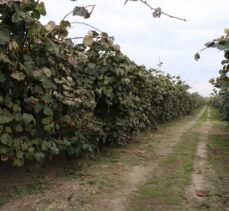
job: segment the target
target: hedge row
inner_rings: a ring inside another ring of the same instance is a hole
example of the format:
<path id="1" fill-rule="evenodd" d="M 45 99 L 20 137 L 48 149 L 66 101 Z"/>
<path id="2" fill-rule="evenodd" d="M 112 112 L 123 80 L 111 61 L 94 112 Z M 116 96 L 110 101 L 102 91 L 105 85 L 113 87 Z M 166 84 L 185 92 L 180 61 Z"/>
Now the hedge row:
<path id="1" fill-rule="evenodd" d="M 82 156 L 92 152 L 104 143 L 123 144 L 134 133 L 145 130 L 157 124 L 172 120 L 191 113 L 195 109 L 203 105 L 204 101 L 197 93 L 192 94 L 188 92 L 189 87 L 178 77 L 173 77 L 153 69 L 148 70 L 143 66 L 138 66 L 120 51 L 119 46 L 114 44 L 112 39 L 105 33 L 98 34 L 94 30 L 88 33 L 81 44 L 74 44 L 72 40 L 67 38 L 70 22 L 62 20 L 58 26 L 51 22 L 45 26 L 39 22 L 40 15 L 45 15 L 44 4 L 33 0 L 21 1 L 12 0 L 0 2 L 0 161 L 12 160 L 14 165 L 21 166 L 25 160 L 32 160 L 41 161 L 47 158 L 62 154 L 70 156 Z"/>
<path id="2" fill-rule="evenodd" d="M 215 91 L 213 95 L 210 99 L 211 104 L 218 109 L 219 109 L 222 120 L 229 122 L 229 74 L 228 76 L 229 68 L 229 29 L 225 29 L 225 35 L 224 35 L 219 38 L 205 44 L 207 48 L 216 48 L 219 50 L 224 52 L 224 58 L 221 63 L 223 67 L 219 70 L 219 75 L 216 79 L 211 79 L 210 81 L 216 89 L 213 91 Z"/>

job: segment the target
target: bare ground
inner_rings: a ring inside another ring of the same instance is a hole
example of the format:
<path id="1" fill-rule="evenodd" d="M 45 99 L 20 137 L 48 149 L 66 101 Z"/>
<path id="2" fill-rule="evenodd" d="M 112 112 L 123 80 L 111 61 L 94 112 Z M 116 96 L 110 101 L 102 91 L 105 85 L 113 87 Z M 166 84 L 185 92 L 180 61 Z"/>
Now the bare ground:
<path id="1" fill-rule="evenodd" d="M 49 184 L 47 190 L 43 190 L 35 194 L 22 194 L 22 196 L 14 199 L 2 206 L 0 210 L 6 211 L 29 210 L 65 210 L 96 211 L 100 210 L 119 211 L 126 210 L 128 203 L 128 199 L 133 192 L 137 189 L 138 185 L 145 181 L 152 171 L 156 169 L 162 159 L 172 151 L 174 146 L 178 143 L 180 139 L 194 124 L 204 111 L 203 110 L 194 116 L 189 116 L 183 119 L 162 126 L 155 132 L 150 132 L 146 134 L 135 137 L 133 143 L 123 148 L 110 149 L 106 155 L 98 156 L 95 161 L 83 161 L 82 168 L 78 169 L 73 169 L 74 171 L 70 176 L 56 177 L 55 170 L 50 168 L 50 173 L 48 173 L 49 168 L 47 166 L 42 170 L 38 170 L 39 174 L 42 179 L 38 182 L 42 184 Z M 208 122 L 202 130 L 202 136 L 200 146 L 198 147 L 197 158 L 194 167 L 199 174 L 204 164 L 206 147 L 204 141 L 207 135 L 209 128 Z M 13 172 L 5 171 L 10 175 L 8 181 L 6 174 L 0 175 L 0 185 L 7 189 L 7 184 L 9 185 L 11 180 L 14 184 L 16 178 L 19 177 L 18 183 L 23 186 L 24 181 L 23 178 L 24 173 L 23 170 Z M 205 178 L 194 175 L 192 184 L 190 186 L 190 196 L 196 196 L 196 191 L 209 190 L 205 183 Z"/>
<path id="2" fill-rule="evenodd" d="M 125 186 L 118 190 L 113 192 L 111 196 L 102 200 L 95 206 L 93 210 L 104 210 L 119 211 L 123 211 L 127 209 L 129 196 L 135 191 L 136 191 L 139 184 L 145 181 L 147 177 L 151 174 L 151 172 L 158 168 L 161 160 L 173 150 L 173 148 L 184 134 L 193 126 L 196 121 L 202 114 L 204 110 L 204 108 L 194 119 L 181 126 L 178 128 L 173 126 L 171 131 L 164 134 L 155 134 L 157 133 L 150 134 L 156 138 L 157 136 L 160 142 L 154 150 L 155 154 L 141 166 L 133 166 L 124 176 L 125 182 Z M 176 128 L 176 133 L 172 130 Z"/>
<path id="3" fill-rule="evenodd" d="M 213 169 L 209 163 L 208 162 L 207 142 L 210 131 L 212 127 L 210 122 L 211 114 L 209 110 L 208 113 L 208 118 L 204 125 L 203 126 L 200 131 L 200 141 L 198 145 L 194 163 L 192 176 L 191 179 L 190 185 L 187 187 L 186 192 L 186 197 L 185 206 L 186 210 L 195 210 L 197 205 L 196 204 L 202 203 L 202 206 L 204 206 L 204 200 L 211 195 L 214 190 L 213 191 L 213 187 L 210 184 L 208 178 L 209 180 L 209 176 L 214 179 L 216 177 Z"/>
<path id="4" fill-rule="evenodd" d="M 196 157 L 194 162 L 192 178 L 189 185 L 186 190 L 186 199 L 184 203 L 185 210 L 189 210 L 191 211 L 195 210 L 218 211 L 228 211 L 229 209 L 227 206 L 228 203 L 224 200 L 222 191 L 228 189 L 225 187 L 219 187 L 220 179 L 217 175 L 217 173 L 214 166 L 210 163 L 210 159 L 209 155 L 214 156 L 209 154 L 210 138 L 211 133 L 216 133 L 216 132 L 212 125 L 211 118 L 211 114 L 209 110 L 208 118 L 206 122 L 200 131 L 200 141 L 197 148 Z M 226 170 L 224 173 L 226 174 Z M 226 199 L 226 192 L 225 197 Z"/>

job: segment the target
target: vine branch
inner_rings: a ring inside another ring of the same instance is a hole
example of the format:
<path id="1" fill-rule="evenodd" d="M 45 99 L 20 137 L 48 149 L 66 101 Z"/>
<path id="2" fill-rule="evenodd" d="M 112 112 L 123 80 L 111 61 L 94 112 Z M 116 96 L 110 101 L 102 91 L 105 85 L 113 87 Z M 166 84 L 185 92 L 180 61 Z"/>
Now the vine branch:
<path id="1" fill-rule="evenodd" d="M 72 11 L 66 14 L 62 20 L 64 20 L 70 15 L 73 13 L 73 9 Z"/>
<path id="2" fill-rule="evenodd" d="M 99 29 L 89 24 L 82 22 L 74 21 L 76 22 L 71 22 L 71 24 L 78 24 L 85 25 L 93 29 L 94 29 L 99 32 L 101 33 L 103 32 Z"/>
<path id="3" fill-rule="evenodd" d="M 70 40 L 77 39 L 84 39 L 84 37 L 82 35 L 81 37 L 78 37 L 66 38 Z"/>
<path id="4" fill-rule="evenodd" d="M 161 14 L 162 14 L 170 18 L 177 19 L 183 21 L 187 21 L 186 19 L 180 18 L 166 13 L 162 11 L 161 10 L 160 6 L 159 8 L 154 8 L 146 1 L 148 0 L 141 0 L 139 1 L 146 5 L 149 9 L 153 11 L 153 16 L 156 18 L 160 18 Z M 125 5 L 129 0 L 126 0 L 124 4 Z"/>
<path id="5" fill-rule="evenodd" d="M 86 37 L 84 36 L 80 36 L 78 37 L 66 38 L 67 39 L 72 39 L 70 40 L 75 39 L 83 39 Z M 114 40 L 113 39 L 115 38 L 113 36 L 109 36 L 107 38 Z M 95 38 L 100 39 L 98 38 L 102 37 L 100 35 L 98 36 L 92 38 Z"/>
<path id="6" fill-rule="evenodd" d="M 94 7 L 95 9 L 96 5 L 88 5 L 83 7 L 86 8 L 91 7 L 92 8 L 89 14 L 90 16 L 94 10 Z M 64 16 L 62 20 L 64 20 L 70 15 L 75 12 L 74 11 L 73 9 L 72 11 L 71 11 Z"/>

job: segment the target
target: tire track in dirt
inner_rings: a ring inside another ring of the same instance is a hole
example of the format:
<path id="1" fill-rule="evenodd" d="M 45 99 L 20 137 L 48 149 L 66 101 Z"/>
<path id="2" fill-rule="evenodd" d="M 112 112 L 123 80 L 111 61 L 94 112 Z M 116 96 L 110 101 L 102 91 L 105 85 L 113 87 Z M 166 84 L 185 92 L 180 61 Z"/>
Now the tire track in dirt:
<path id="1" fill-rule="evenodd" d="M 208 180 L 209 176 L 212 178 L 215 178 L 215 173 L 213 169 L 208 162 L 207 142 L 209 134 L 211 129 L 211 125 L 210 121 L 211 115 L 210 110 L 208 110 L 208 117 L 202 128 L 200 130 L 200 141 L 197 147 L 197 149 L 193 167 L 193 172 L 191 178 L 191 182 L 189 186 L 187 187 L 186 192 L 186 200 L 184 204 L 185 210 L 194 210 L 196 209 L 198 205 L 197 204 L 201 205 L 201 204 L 206 198 L 210 196 L 212 189 L 211 185 Z"/>
<path id="2" fill-rule="evenodd" d="M 144 166 L 133 166 L 130 170 L 124 177 L 126 182 L 124 187 L 115 192 L 108 198 L 99 201 L 99 202 L 93 210 L 95 211 L 99 210 L 120 211 L 125 211 L 128 206 L 128 201 L 129 197 L 133 192 L 137 190 L 138 185 L 145 181 L 152 171 L 153 171 L 159 166 L 160 160 L 171 152 L 173 148 L 184 134 L 193 126 L 203 113 L 206 108 L 204 108 L 193 120 L 184 125 L 174 132 L 174 130 L 170 136 L 163 137 L 161 134 L 157 134 L 159 139 L 162 138 L 160 143 L 155 150 L 156 154 L 153 159 L 153 164 L 151 160 L 147 162 Z M 151 135 L 155 136 L 156 134 L 154 133 Z"/>

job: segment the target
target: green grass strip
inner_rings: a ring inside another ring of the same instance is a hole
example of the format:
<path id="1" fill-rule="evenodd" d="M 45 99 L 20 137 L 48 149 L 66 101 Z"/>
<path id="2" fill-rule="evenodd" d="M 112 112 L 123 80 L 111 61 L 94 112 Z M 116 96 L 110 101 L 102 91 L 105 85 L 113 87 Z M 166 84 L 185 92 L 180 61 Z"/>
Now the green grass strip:
<path id="1" fill-rule="evenodd" d="M 213 128 L 212 127 L 211 133 L 209 138 L 208 149 L 208 157 L 209 161 L 213 168 L 216 175 L 216 181 L 214 185 L 217 193 L 217 197 L 211 196 L 205 203 L 214 208 L 214 210 L 227 210 L 229 207 L 229 132 L 228 123 L 220 120 L 219 112 L 215 109 L 211 109 L 211 120 Z"/>

